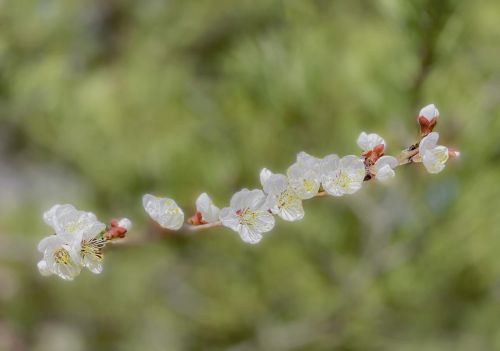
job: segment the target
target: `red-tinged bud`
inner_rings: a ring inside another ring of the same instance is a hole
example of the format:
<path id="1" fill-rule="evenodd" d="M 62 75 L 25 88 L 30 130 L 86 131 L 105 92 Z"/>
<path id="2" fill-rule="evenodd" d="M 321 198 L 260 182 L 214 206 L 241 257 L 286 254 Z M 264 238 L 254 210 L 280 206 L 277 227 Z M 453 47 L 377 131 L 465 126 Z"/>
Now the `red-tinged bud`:
<path id="1" fill-rule="evenodd" d="M 422 136 L 426 136 L 432 132 L 437 123 L 437 118 L 435 118 L 435 117 L 430 120 L 426 119 L 426 118 L 422 116 L 418 118 L 418 121 L 420 125 L 420 131 Z"/>
<path id="2" fill-rule="evenodd" d="M 437 120 L 439 116 L 439 112 L 437 108 L 436 108 L 434 104 L 429 104 L 421 109 L 417 118 L 420 126 L 421 136 L 425 136 L 432 132 L 437 123 Z"/>
<path id="3" fill-rule="evenodd" d="M 202 215 L 200 212 L 196 212 L 194 215 L 187 220 L 187 223 L 193 225 L 200 225 L 208 223 L 204 221 L 203 220 Z"/>
<path id="4" fill-rule="evenodd" d="M 104 235 L 105 240 L 110 240 L 118 238 L 124 238 L 126 234 L 128 231 L 128 229 L 122 226 L 120 226 L 120 221 L 116 219 L 112 219 L 110 222 L 110 226 L 108 230 Z"/>
<path id="5" fill-rule="evenodd" d="M 124 228 L 118 227 L 111 227 L 104 235 L 104 236 L 106 240 L 110 240 L 118 238 L 124 238 L 127 232 L 128 231 Z"/>
<path id="6" fill-rule="evenodd" d="M 378 145 L 373 149 L 373 153 L 377 155 L 379 157 L 383 155 L 385 149 L 385 145 L 384 144 L 380 144 Z"/>
<path id="7" fill-rule="evenodd" d="M 380 144 L 376 146 L 371 150 L 365 152 L 361 155 L 365 158 L 365 164 L 368 168 L 369 167 L 375 164 L 375 163 L 380 157 L 384 155 L 385 146 L 384 144 Z"/>

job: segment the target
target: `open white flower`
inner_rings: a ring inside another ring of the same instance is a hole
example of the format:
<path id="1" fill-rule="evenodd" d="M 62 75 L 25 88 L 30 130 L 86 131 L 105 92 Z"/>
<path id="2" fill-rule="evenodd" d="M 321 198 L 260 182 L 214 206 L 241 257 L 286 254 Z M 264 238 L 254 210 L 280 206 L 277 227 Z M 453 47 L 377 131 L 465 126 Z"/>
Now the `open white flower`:
<path id="1" fill-rule="evenodd" d="M 244 189 L 234 194 L 230 202 L 230 207 L 223 208 L 220 213 L 220 218 L 223 225 L 239 233 L 240 236 L 243 241 L 252 244 L 257 244 L 262 238 L 262 233 L 269 232 L 274 226 L 275 220 L 272 214 L 268 212 L 265 202 L 266 196 L 261 190 L 252 190 Z"/>
<path id="2" fill-rule="evenodd" d="M 375 163 L 373 167 L 376 179 L 384 182 L 394 177 L 395 175 L 394 168 L 398 166 L 399 162 L 395 157 L 389 156 L 381 156 Z"/>
<path id="3" fill-rule="evenodd" d="M 100 233 L 106 228 L 105 224 L 99 222 L 94 214 L 90 212 L 80 211 L 73 206 L 68 204 L 62 205 L 56 204 L 50 210 L 44 213 L 43 217 L 45 222 L 52 227 L 57 235 L 67 237 L 66 239 L 72 241 L 76 236 L 86 235 L 86 233 Z"/>
<path id="4" fill-rule="evenodd" d="M 318 193 L 321 182 L 321 168 L 322 160 L 301 151 L 297 156 L 297 160 L 293 165 L 288 168 L 287 173 L 290 187 L 291 187 L 300 199 L 308 199 L 313 197 Z"/>
<path id="5" fill-rule="evenodd" d="M 427 121 L 431 122 L 435 117 L 437 119 L 439 116 L 439 112 L 435 105 L 433 104 L 429 104 L 422 108 L 419 113 L 419 117 L 424 117 Z"/>
<path id="6" fill-rule="evenodd" d="M 345 194 L 353 194 L 361 188 L 366 172 L 364 163 L 358 156 L 350 155 L 338 160 L 338 158 L 332 157 L 328 160 L 324 162 L 324 172 L 322 179 L 322 186 L 327 193 L 334 196 L 341 196 Z"/>
<path id="7" fill-rule="evenodd" d="M 93 213 L 78 210 L 72 205 L 64 204 L 66 205 L 55 205 L 48 211 L 44 213 L 44 221 L 53 228 L 57 237 L 67 246 L 71 248 L 71 252 L 78 253 L 78 263 L 87 268 L 92 272 L 97 274 L 102 272 L 102 262 L 103 260 L 102 249 L 105 245 L 105 240 L 101 237 L 106 228 L 106 225 L 98 221 L 96 217 Z M 47 269 L 60 276 L 62 275 L 54 271 L 54 267 L 49 265 L 49 261 L 46 260 Z M 42 271 L 39 265 L 39 270 Z"/>
<path id="8" fill-rule="evenodd" d="M 383 145 L 385 148 L 385 141 L 382 137 L 377 134 L 373 133 L 368 134 L 364 132 L 361 132 L 357 139 L 357 145 L 365 152 L 373 150 L 376 146 Z"/>
<path id="9" fill-rule="evenodd" d="M 184 213 L 178 206 L 174 200 L 167 198 L 160 198 L 149 194 L 143 195 L 143 206 L 145 210 L 152 219 L 158 223 L 161 227 L 172 230 L 177 230 L 181 228 L 183 224 L 184 220 Z"/>
<path id="10" fill-rule="evenodd" d="M 304 212 L 302 204 L 302 201 L 290 186 L 287 177 L 281 174 L 274 174 L 265 167 L 261 172 L 260 176 L 262 185 L 265 193 L 267 194 L 266 207 L 286 221 L 294 221 L 302 219 L 304 216 Z"/>
<path id="11" fill-rule="evenodd" d="M 80 264 L 81 258 L 78 251 L 75 251 L 71 243 L 68 242 L 64 237 L 56 235 L 52 235 L 43 239 L 42 239 L 38 246 L 38 250 L 43 253 L 43 260 L 38 263 L 38 267 L 42 275 L 56 274 L 63 279 L 68 280 L 72 280 L 81 272 Z"/>
<path id="12" fill-rule="evenodd" d="M 220 208 L 216 207 L 210 197 L 206 193 L 202 193 L 196 200 L 196 211 L 200 213 L 202 221 L 206 223 L 214 223 L 219 221 Z"/>
<path id="13" fill-rule="evenodd" d="M 443 146 L 437 144 L 440 135 L 436 132 L 432 132 L 422 139 L 419 146 L 419 153 L 423 163 L 428 172 L 433 174 L 441 172 L 445 167 L 445 165 L 449 157 L 449 151 L 447 147 Z"/>

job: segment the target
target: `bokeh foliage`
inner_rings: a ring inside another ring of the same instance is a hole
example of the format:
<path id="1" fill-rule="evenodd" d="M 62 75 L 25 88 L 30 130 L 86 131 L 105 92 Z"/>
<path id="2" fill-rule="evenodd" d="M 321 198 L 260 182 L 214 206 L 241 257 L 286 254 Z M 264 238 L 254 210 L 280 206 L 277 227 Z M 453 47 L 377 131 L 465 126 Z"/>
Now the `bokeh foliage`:
<path id="1" fill-rule="evenodd" d="M 32 350 L 391 350 L 500 350 L 500 218 L 499 113 L 500 1 L 392 1 L 280 0 L 123 1 L 3 0 L 0 9 L 0 349 Z M 159 233 L 142 212 L 140 198 L 144 191 L 173 197 L 189 211 L 198 193 L 206 190 L 220 206 L 226 204 L 232 193 L 243 187 L 258 187 L 258 170 L 264 166 L 282 172 L 301 149 L 316 155 L 357 153 L 355 139 L 362 129 L 383 134 L 392 154 L 416 140 L 415 116 L 420 106 L 435 102 L 442 113 L 438 129 L 444 144 L 459 147 L 463 156 L 435 177 L 416 165 L 400 169 L 394 182 L 388 188 L 370 181 L 357 195 L 339 199 L 327 198 L 306 202 L 306 218 L 298 223 L 282 223 L 256 247 L 246 245 L 230 230 L 216 229 L 192 237 Z M 85 273 L 72 283 L 37 276 L 35 244 L 48 232 L 39 215 L 56 201 L 95 211 L 101 219 L 127 214 L 136 224 L 129 236 L 143 244 L 110 250 L 102 276 Z"/>

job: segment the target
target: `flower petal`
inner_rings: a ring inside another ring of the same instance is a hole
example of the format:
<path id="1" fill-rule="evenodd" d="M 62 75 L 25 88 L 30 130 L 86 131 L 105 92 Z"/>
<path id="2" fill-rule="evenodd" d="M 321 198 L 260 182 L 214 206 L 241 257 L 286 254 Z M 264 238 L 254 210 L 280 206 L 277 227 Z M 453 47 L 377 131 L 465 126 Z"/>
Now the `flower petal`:
<path id="1" fill-rule="evenodd" d="M 208 194 L 202 193 L 196 201 L 196 206 L 197 212 L 201 213 L 203 220 L 208 223 L 213 223 L 219 220 L 220 209 L 214 205 Z"/>
<path id="2" fill-rule="evenodd" d="M 42 260 L 38 262 L 37 266 L 41 275 L 44 276 L 49 276 L 53 274 L 50 270 L 47 265 L 47 262 L 44 260 Z"/>
<path id="3" fill-rule="evenodd" d="M 299 163 L 303 165 L 308 168 L 312 169 L 316 167 L 321 163 L 321 159 L 318 158 L 307 153 L 302 151 L 297 156 L 297 163 Z"/>
<path id="4" fill-rule="evenodd" d="M 445 165 L 449 157 L 448 149 L 444 146 L 438 146 L 433 149 L 425 152 L 422 157 L 422 161 L 425 167 L 429 173 L 435 174 L 441 172 L 445 167 Z"/>
<path id="5" fill-rule="evenodd" d="M 264 184 L 268 182 L 269 178 L 271 177 L 273 173 L 268 169 L 267 168 L 263 168 L 260 173 L 260 181 L 263 186 L 264 186 Z"/>
<path id="6" fill-rule="evenodd" d="M 439 139 L 439 133 L 435 132 L 431 132 L 426 136 L 422 139 L 419 145 L 419 152 L 422 156 L 422 158 L 426 151 L 434 149 L 437 145 L 437 143 Z"/>
<path id="7" fill-rule="evenodd" d="M 422 108 L 419 113 L 419 117 L 423 117 L 430 121 L 434 118 L 438 118 L 439 116 L 439 112 L 435 105 L 433 104 L 429 104 Z"/>
<path id="8" fill-rule="evenodd" d="M 385 147 L 385 141 L 382 137 L 377 134 L 373 133 L 368 134 L 364 132 L 363 132 L 358 136 L 357 141 L 358 146 L 364 151 L 368 151 L 373 150 L 376 146 L 380 145 L 384 145 Z"/>
<path id="9" fill-rule="evenodd" d="M 275 174 L 264 168 L 263 171 L 266 171 L 264 177 L 261 171 L 261 183 L 263 187 L 264 193 L 269 194 L 278 194 L 285 190 L 288 186 L 288 178 L 281 174 Z"/>
<path id="10" fill-rule="evenodd" d="M 395 173 L 393 169 L 399 165 L 398 161 L 395 157 L 389 156 L 381 156 L 376 162 L 374 166 L 375 173 L 376 179 L 384 182 L 394 177 Z"/>

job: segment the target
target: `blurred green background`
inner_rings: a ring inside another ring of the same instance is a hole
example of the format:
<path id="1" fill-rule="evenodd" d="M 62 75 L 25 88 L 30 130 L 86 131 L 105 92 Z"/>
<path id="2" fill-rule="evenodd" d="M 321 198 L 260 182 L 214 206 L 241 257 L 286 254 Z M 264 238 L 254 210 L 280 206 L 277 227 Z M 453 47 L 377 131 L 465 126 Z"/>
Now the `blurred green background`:
<path id="1" fill-rule="evenodd" d="M 500 103 L 500 1 L 465 1 L 207 0 L 77 1 L 51 0 L 0 0 L 0 350 L 74 351 L 85 350 L 346 350 L 423 351 L 446 350 L 500 350 Z M 385 136 L 389 155 L 416 141 L 418 128 L 415 119 L 419 108 L 434 102 L 442 112 L 438 129 L 443 144 L 459 148 L 463 156 L 438 175 L 428 175 L 421 165 L 402 167 L 389 187 L 369 181 L 358 194 L 343 198 L 324 198 L 305 202 L 306 218 L 298 223 L 279 222 L 258 246 L 245 245 L 231 230 L 215 229 L 191 236 L 175 235 L 159 231 L 142 211 L 140 199 L 144 192 L 173 197 L 190 213 L 197 195 L 206 190 L 221 207 L 242 187 L 259 187 L 258 172 L 263 167 L 283 172 L 301 149 L 315 155 L 358 153 L 355 138 L 363 130 Z M 38 276 L 36 243 L 50 232 L 40 215 L 54 203 L 68 203 L 96 213 L 101 220 L 128 215 L 136 225 L 128 237 L 141 244 L 107 250 L 104 274 L 96 277 L 85 270 L 73 283 Z"/>

